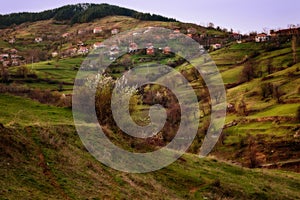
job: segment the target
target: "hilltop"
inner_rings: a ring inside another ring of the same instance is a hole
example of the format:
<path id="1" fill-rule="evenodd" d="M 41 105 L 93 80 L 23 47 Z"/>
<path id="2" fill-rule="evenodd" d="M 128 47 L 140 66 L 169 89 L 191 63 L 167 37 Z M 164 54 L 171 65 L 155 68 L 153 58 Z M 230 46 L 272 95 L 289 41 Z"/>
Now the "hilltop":
<path id="1" fill-rule="evenodd" d="M 13 25 L 18 25 L 23 23 L 40 21 L 45 20 L 53 19 L 59 22 L 67 23 L 71 24 L 80 23 L 87 23 L 92 21 L 98 19 L 108 16 L 126 16 L 142 20 L 155 21 L 175 21 L 177 20 L 158 15 L 138 12 L 130 9 L 124 8 L 117 6 L 106 4 L 97 4 L 84 3 L 80 4 L 72 5 L 67 5 L 56 9 L 43 11 L 44 12 L 34 13 L 27 12 L 19 13 L 15 13 L 4 15 L 0 15 L 0 28 L 4 28 Z"/>

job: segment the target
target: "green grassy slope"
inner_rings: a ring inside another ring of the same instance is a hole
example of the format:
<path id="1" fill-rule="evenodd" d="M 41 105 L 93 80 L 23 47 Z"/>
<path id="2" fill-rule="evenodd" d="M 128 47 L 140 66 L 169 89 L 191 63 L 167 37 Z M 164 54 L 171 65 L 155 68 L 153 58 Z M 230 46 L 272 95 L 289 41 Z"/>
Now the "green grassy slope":
<path id="1" fill-rule="evenodd" d="M 296 199 L 300 197 L 299 189 L 300 175 L 289 172 L 245 169 L 208 158 L 201 159 L 195 155 L 187 154 L 170 166 L 155 172 L 144 174 L 131 174 L 118 172 L 103 165 L 94 159 L 84 148 L 72 124 L 71 110 L 47 106 L 25 99 L 8 95 L 0 95 L 0 105 L 6 105 L 7 109 L 0 108 L 1 123 L 0 132 L 0 147 L 1 151 L 0 170 L 0 198 L 9 199 L 119 199 L 214 199 L 222 198 L 239 199 L 275 199 Z M 21 110 L 24 114 L 16 118 L 16 110 Z"/>

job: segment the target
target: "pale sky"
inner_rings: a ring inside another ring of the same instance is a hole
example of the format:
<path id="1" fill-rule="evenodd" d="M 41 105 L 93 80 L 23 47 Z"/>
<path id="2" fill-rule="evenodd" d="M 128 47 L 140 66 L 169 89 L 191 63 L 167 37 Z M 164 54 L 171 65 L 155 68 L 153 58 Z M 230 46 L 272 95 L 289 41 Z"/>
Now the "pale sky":
<path id="1" fill-rule="evenodd" d="M 200 0 L 189 0 L 187 1 L 179 0 L 112 0 L 107 1 L 71 0 L 28 1 L 20 0 L 7 0 L 1 2 L 0 13 L 2 14 L 6 14 L 14 12 L 22 12 L 27 11 L 34 12 L 46 10 L 63 6 L 63 5 L 81 3 L 106 3 L 128 8 L 143 12 L 159 14 L 167 17 L 171 17 L 183 22 L 189 22 L 201 25 L 206 25 L 211 22 L 218 26 L 230 29 L 231 28 L 235 31 L 239 31 L 243 33 L 248 33 L 251 31 L 255 31 L 262 32 L 264 28 L 272 29 L 281 28 L 287 28 L 287 24 L 300 24 L 300 0 L 240 0 L 208 0 L 204 1 Z"/>

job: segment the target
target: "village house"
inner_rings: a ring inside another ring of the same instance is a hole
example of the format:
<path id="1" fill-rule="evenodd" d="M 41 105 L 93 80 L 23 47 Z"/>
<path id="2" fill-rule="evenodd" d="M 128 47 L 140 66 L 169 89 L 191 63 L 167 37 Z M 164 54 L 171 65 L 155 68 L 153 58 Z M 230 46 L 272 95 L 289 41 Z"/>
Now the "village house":
<path id="1" fill-rule="evenodd" d="M 65 33 L 63 34 L 62 35 L 63 38 L 68 38 L 70 35 L 70 33 Z"/>
<path id="2" fill-rule="evenodd" d="M 119 53 L 119 49 L 118 45 L 114 44 L 116 45 L 112 45 L 110 48 L 109 54 L 110 58 L 110 60 L 114 60 Z"/>
<path id="3" fill-rule="evenodd" d="M 146 50 L 147 55 L 154 55 L 155 51 L 153 45 L 152 47 L 148 47 Z"/>
<path id="4" fill-rule="evenodd" d="M 118 45 L 115 44 L 111 46 L 110 51 L 119 51 L 119 49 Z"/>
<path id="5" fill-rule="evenodd" d="M 214 49 L 212 50 L 216 50 L 222 48 L 222 45 L 218 43 L 214 44 L 213 44 L 210 46 Z"/>
<path id="6" fill-rule="evenodd" d="M 149 55 L 154 55 L 155 54 L 155 50 L 153 44 L 152 43 L 148 43 L 146 46 L 146 54 Z"/>
<path id="7" fill-rule="evenodd" d="M 84 42 L 80 41 L 77 42 L 77 46 L 81 47 L 79 46 L 85 46 Z"/>
<path id="8" fill-rule="evenodd" d="M 255 41 L 258 42 L 265 42 L 269 40 L 269 39 L 268 35 L 264 33 L 259 33 L 261 34 L 257 34 L 255 37 Z"/>
<path id="9" fill-rule="evenodd" d="M 42 42 L 44 40 L 40 37 L 36 37 L 38 38 L 35 38 L 35 42 L 38 43 Z"/>
<path id="10" fill-rule="evenodd" d="M 148 29 L 144 31 L 143 34 L 145 34 L 149 32 L 150 32 L 151 29 Z"/>
<path id="11" fill-rule="evenodd" d="M 12 59 L 11 65 L 14 66 L 19 66 L 20 64 L 19 60 L 17 59 Z"/>
<path id="12" fill-rule="evenodd" d="M 56 52 L 52 52 L 51 55 L 53 58 L 57 57 L 58 56 L 58 52 L 54 51 Z"/>
<path id="13" fill-rule="evenodd" d="M 97 42 L 93 44 L 93 49 L 105 48 L 107 46 L 105 45 L 100 42 Z"/>
<path id="14" fill-rule="evenodd" d="M 188 33 L 187 36 L 191 38 L 193 37 L 193 34 Z"/>
<path id="15" fill-rule="evenodd" d="M 77 54 L 80 55 L 85 55 L 89 53 L 89 49 L 86 47 L 82 46 L 78 49 Z"/>
<path id="16" fill-rule="evenodd" d="M 79 35 L 82 35 L 86 33 L 86 30 L 81 29 L 77 31 L 78 36 Z"/>
<path id="17" fill-rule="evenodd" d="M 115 60 L 116 57 L 119 53 L 119 47 L 116 45 L 112 45 L 109 52 L 110 60 Z"/>
<path id="18" fill-rule="evenodd" d="M 10 49 L 9 52 L 13 54 L 17 54 L 18 52 L 18 50 L 16 49 Z"/>
<path id="19" fill-rule="evenodd" d="M 93 30 L 94 35 L 95 34 L 98 34 L 102 32 L 104 30 L 100 27 L 95 27 Z"/>
<path id="20" fill-rule="evenodd" d="M 112 45 L 110 49 L 110 53 L 109 51 L 110 56 L 114 56 L 118 54 L 119 54 L 119 47 L 116 45 Z"/>
<path id="21" fill-rule="evenodd" d="M 132 53 L 138 50 L 138 45 L 135 43 L 133 42 L 129 44 L 129 53 Z"/>
<path id="22" fill-rule="evenodd" d="M 11 59 L 19 59 L 23 57 L 16 54 L 12 54 L 10 55 Z"/>
<path id="23" fill-rule="evenodd" d="M 131 35 L 136 36 L 141 34 L 142 33 L 136 32 L 135 32 Z"/>
<path id="24" fill-rule="evenodd" d="M 11 66 L 11 62 L 8 60 L 6 60 L 2 62 L 3 67 L 7 67 Z"/>
<path id="25" fill-rule="evenodd" d="M 2 61 L 2 62 L 8 59 L 9 58 L 9 54 L 0 54 L 0 61 Z"/>
<path id="26" fill-rule="evenodd" d="M 270 32 L 271 36 L 278 36 L 276 37 L 284 36 L 299 35 L 300 35 L 300 28 L 291 28 L 287 29 L 284 29 L 276 31 L 272 30 Z"/>
<path id="27" fill-rule="evenodd" d="M 75 56 L 77 53 L 77 48 L 70 48 L 66 50 L 63 52 L 63 55 L 64 57 L 69 56 Z"/>
<path id="28" fill-rule="evenodd" d="M 14 44 L 16 42 L 15 38 L 12 38 L 11 40 L 10 38 L 8 42 L 11 44 Z"/>
<path id="29" fill-rule="evenodd" d="M 175 29 L 173 32 L 174 34 L 178 34 L 181 33 L 179 29 Z"/>
<path id="30" fill-rule="evenodd" d="M 242 39 L 242 35 L 238 33 L 232 33 L 231 36 L 234 40 L 239 41 Z"/>
<path id="31" fill-rule="evenodd" d="M 112 35 L 115 35 L 119 33 L 119 30 L 115 28 L 116 29 L 112 29 L 111 32 Z"/>
<path id="32" fill-rule="evenodd" d="M 168 46 L 166 46 L 163 50 L 163 54 L 166 54 L 167 55 L 171 53 L 171 48 Z"/>

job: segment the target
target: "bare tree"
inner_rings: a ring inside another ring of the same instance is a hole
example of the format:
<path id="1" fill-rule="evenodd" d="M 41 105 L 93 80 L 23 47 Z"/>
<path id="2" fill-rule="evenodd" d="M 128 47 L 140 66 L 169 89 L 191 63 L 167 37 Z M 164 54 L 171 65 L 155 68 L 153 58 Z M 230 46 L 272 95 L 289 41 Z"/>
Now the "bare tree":
<path id="1" fill-rule="evenodd" d="M 281 90 L 280 89 L 280 85 L 278 85 L 274 84 L 273 87 L 273 95 L 274 97 L 277 101 L 277 103 L 281 103 L 281 98 L 284 94 L 285 93 Z"/>
<path id="2" fill-rule="evenodd" d="M 214 28 L 214 23 L 210 22 L 208 24 L 209 29 L 210 28 Z"/>
<path id="3" fill-rule="evenodd" d="M 9 80 L 9 73 L 6 67 L 4 67 L 1 63 L 0 67 L 1 65 L 1 75 L 2 81 L 3 83 L 7 83 Z"/>
<path id="4" fill-rule="evenodd" d="M 247 64 L 246 62 L 241 73 L 241 76 L 240 81 L 243 82 L 247 81 L 249 82 L 254 76 L 254 71 L 253 64 L 252 62 L 248 62 Z"/>

